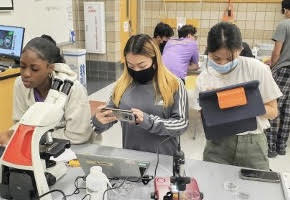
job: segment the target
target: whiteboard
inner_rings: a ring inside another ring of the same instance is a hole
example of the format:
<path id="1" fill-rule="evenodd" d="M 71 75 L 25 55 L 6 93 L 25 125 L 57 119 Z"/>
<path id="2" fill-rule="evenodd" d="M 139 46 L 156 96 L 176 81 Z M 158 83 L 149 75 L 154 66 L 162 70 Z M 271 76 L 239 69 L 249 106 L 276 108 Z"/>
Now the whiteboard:
<path id="1" fill-rule="evenodd" d="M 73 29 L 72 8 L 72 0 L 13 0 L 14 10 L 7 12 L 0 12 L 0 24 L 5 25 L 20 26 L 25 28 L 24 45 L 31 39 L 35 37 L 41 36 L 43 34 L 47 34 L 53 37 L 58 44 L 68 42 L 70 41 L 70 36 Z"/>

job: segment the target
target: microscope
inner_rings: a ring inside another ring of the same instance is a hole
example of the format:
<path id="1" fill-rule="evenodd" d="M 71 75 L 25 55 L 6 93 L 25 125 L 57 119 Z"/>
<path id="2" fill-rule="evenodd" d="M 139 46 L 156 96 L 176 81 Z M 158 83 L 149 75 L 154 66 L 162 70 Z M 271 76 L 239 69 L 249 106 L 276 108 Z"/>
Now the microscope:
<path id="1" fill-rule="evenodd" d="M 173 176 L 169 177 L 156 177 L 154 180 L 154 186 L 155 192 L 151 194 L 151 199 L 160 200 L 203 200 L 203 194 L 199 190 L 198 184 L 194 178 L 186 177 L 184 168 L 185 160 L 184 153 L 181 149 L 180 144 L 180 138 L 179 136 L 178 148 L 176 152 L 173 157 Z"/>
<path id="2" fill-rule="evenodd" d="M 19 126 L 15 130 L 0 159 L 0 197 L 7 199 L 22 200 L 35 200 L 50 191 L 48 187 L 52 185 L 67 172 L 67 166 L 62 162 L 58 163 L 50 159 L 51 157 L 57 157 L 65 151 L 65 149 L 70 147 L 70 141 L 61 139 L 57 139 L 52 137 L 53 130 L 64 116 L 64 108 L 70 91 L 74 81 L 61 78 L 54 78 L 50 89 L 46 99 L 44 102 L 37 102 L 30 107 L 25 113 L 19 122 Z M 52 195 L 49 193 L 41 198 L 43 200 L 52 200 Z"/>

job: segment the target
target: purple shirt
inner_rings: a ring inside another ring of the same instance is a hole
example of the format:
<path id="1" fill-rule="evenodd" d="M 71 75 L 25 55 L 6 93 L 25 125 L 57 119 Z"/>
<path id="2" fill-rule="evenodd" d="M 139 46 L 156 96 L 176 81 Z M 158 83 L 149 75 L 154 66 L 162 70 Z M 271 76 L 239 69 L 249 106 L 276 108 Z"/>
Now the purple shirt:
<path id="1" fill-rule="evenodd" d="M 45 99 L 42 98 L 39 93 L 36 89 L 33 89 L 35 102 L 44 102 Z"/>
<path id="2" fill-rule="evenodd" d="M 167 42 L 162 55 L 163 62 L 168 69 L 174 74 L 178 77 L 182 78 L 183 79 L 185 78 L 187 74 L 188 68 L 191 63 L 198 64 L 199 54 L 197 42 L 195 40 L 187 38 L 181 38 L 179 39 L 171 39 Z"/>

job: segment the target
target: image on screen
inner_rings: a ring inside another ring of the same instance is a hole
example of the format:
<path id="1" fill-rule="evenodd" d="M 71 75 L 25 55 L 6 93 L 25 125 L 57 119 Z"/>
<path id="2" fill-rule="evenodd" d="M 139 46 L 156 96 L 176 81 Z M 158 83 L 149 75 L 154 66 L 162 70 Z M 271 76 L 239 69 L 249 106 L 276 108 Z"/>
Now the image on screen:
<path id="1" fill-rule="evenodd" d="M 21 27 L 7 26 L 0 25 L 0 56 L 2 56 L 10 58 L 19 59 L 21 54 L 23 43 L 24 32 L 24 28 Z"/>

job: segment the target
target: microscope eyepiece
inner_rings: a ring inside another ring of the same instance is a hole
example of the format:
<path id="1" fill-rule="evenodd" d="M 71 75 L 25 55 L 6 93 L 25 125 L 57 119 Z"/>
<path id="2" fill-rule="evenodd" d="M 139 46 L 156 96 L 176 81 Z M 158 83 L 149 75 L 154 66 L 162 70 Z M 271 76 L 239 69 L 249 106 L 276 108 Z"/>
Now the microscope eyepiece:
<path id="1" fill-rule="evenodd" d="M 70 90 L 74 83 L 72 81 L 68 80 L 64 80 L 64 82 L 61 92 L 67 95 L 69 94 Z"/>

